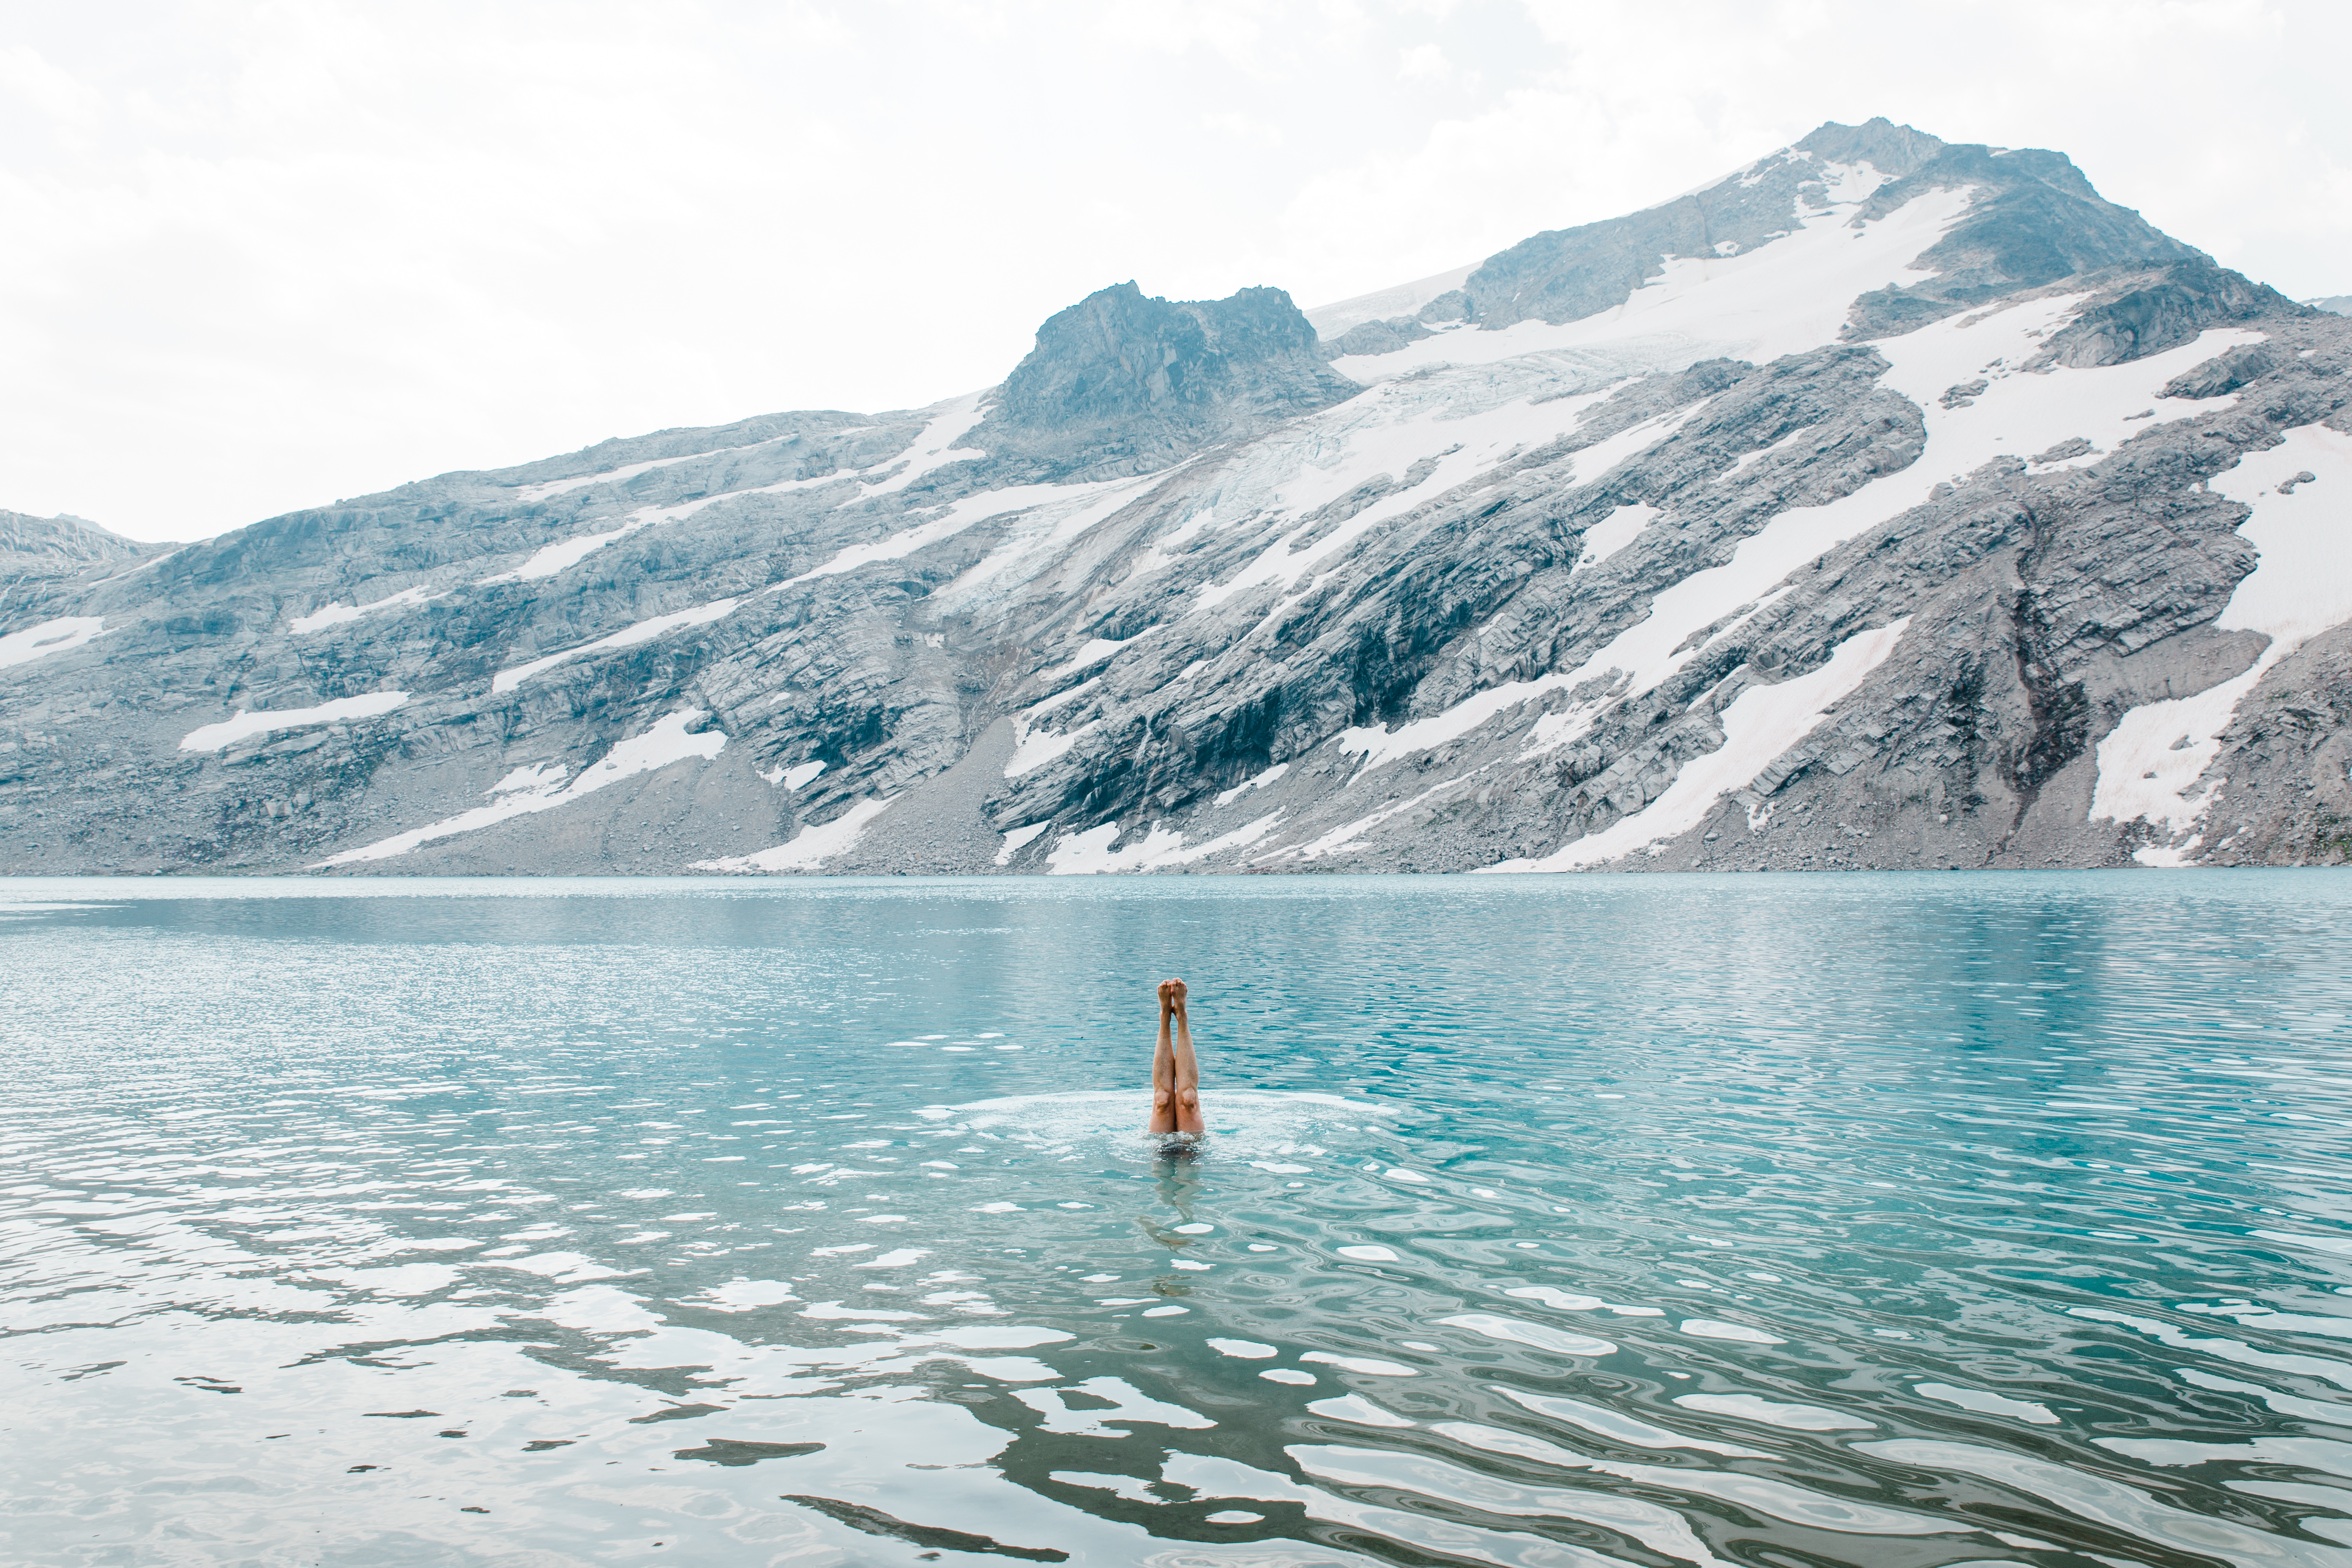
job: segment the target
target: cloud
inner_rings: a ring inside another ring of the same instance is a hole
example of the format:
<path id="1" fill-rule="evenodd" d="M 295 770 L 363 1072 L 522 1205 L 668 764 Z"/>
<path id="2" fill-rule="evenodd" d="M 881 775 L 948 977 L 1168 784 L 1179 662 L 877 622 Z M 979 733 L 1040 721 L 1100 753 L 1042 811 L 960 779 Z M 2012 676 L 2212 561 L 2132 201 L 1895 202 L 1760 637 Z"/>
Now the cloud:
<path id="1" fill-rule="evenodd" d="M 0 99 L 23 106 L 39 116 L 69 125 L 86 125 L 97 118 L 103 100 L 98 92 L 30 47 L 16 46 L 0 48 Z"/>
<path id="2" fill-rule="evenodd" d="M 887 0 L 872 5 L 419 0 L 399 8 L 314 0 L 300 5 L 46 9 L 17 24 L 0 57 L 0 224 L 13 248 L 1 276 L 0 507 L 81 513 L 148 538 L 189 537 L 448 468 L 519 462 L 614 435 L 792 407 L 912 406 L 1001 379 L 1052 310 L 1119 279 L 1181 299 L 1270 282 L 1311 305 L 1474 260 L 1529 234 L 1659 201 L 1800 135 L 1822 120 L 1885 113 L 1948 137 L 2063 148 L 2108 193 L 2182 237 L 2298 295 L 2352 291 L 2352 111 L 2331 75 L 2352 44 L 2352 19 L 2316 4 L 1956 1 L 1929 14 L 1845 1 L 1659 5 L 1620 0 L 1216 0 L 1085 6 L 1051 0 Z"/>
<path id="3" fill-rule="evenodd" d="M 1475 89 L 1479 73 L 1460 68 L 1447 58 L 1442 46 L 1432 41 L 1410 46 L 1400 52 L 1397 75 L 1402 80 Z"/>

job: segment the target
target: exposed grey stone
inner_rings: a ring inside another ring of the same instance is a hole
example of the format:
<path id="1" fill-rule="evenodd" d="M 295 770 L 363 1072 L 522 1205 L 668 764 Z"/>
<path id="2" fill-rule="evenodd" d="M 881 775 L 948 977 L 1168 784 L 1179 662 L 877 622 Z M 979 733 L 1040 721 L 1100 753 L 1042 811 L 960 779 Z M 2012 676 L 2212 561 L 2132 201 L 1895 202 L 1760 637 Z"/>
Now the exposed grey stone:
<path id="1" fill-rule="evenodd" d="M 1969 211 L 1914 264 L 1932 272 L 1923 282 L 1866 293 L 1855 304 L 1851 334 L 1863 339 L 1916 329 L 1927 322 L 2019 291 L 2118 268 L 2185 264 L 2210 268 L 2210 257 L 2156 230 L 2134 211 L 2105 202 L 2067 158 L 2051 151 L 1948 145 L 1872 195 L 1856 221 L 1877 218 L 1931 189 L 1968 189 L 1974 193 Z M 2069 363 L 2113 362 L 2068 359 Z"/>
<path id="2" fill-rule="evenodd" d="M 2079 367 L 2123 363 L 2188 343 L 2208 327 L 2267 319 L 2294 309 L 2284 297 L 2235 273 L 2197 261 L 2118 280 L 2107 275 L 2108 289 L 2103 297 L 2052 338 L 2042 357 L 2044 362 Z"/>
<path id="3" fill-rule="evenodd" d="M 2352 863 L 2352 627 L 2338 626 L 2314 638 L 2271 669 L 2238 710 L 2211 772 L 2223 780 L 2203 835 L 2209 859 L 2222 865 L 2341 865 Z"/>
<path id="4" fill-rule="evenodd" d="M 1247 437 L 1280 419 L 1328 405 L 1356 393 L 1357 385 L 1322 364 L 1313 328 L 1280 289 L 1244 289 L 1224 300 L 1177 302 L 1144 296 L 1132 281 L 1105 289 L 1050 319 L 1039 331 L 1037 345 L 1008 378 L 971 442 L 998 455 L 1033 458 L 1038 476 L 1075 479 L 1149 472 L 1214 441 Z"/>
<path id="5" fill-rule="evenodd" d="M 1468 320 L 1491 330 L 1532 318 L 1555 322 L 1577 320 L 1621 304 L 1670 258 L 1736 255 L 1790 230 L 1801 206 L 1820 190 L 1822 164 L 1866 162 L 1898 179 L 1947 149 L 1936 138 L 1876 118 L 1862 126 L 1826 125 L 1786 150 L 1698 191 L 1641 213 L 1536 236 L 1487 259 L 1465 281 L 1457 316 L 1433 316 L 1448 300 L 1433 301 L 1422 320 Z"/>
<path id="6" fill-rule="evenodd" d="M 1321 352 L 1326 360 L 1349 355 L 1386 353 L 1433 334 L 1415 317 L 1404 316 L 1381 321 L 1359 323 L 1336 339 L 1325 341 Z"/>
<path id="7" fill-rule="evenodd" d="M 0 584 L 33 578 L 72 578 L 119 571 L 159 552 L 163 547 L 146 545 L 121 537 L 88 521 L 64 514 L 47 520 L 12 511 L 0 511 Z"/>
<path id="8" fill-rule="evenodd" d="M 1456 289 L 1439 295 L 1422 307 L 1414 318 L 1416 322 L 1435 324 L 1465 321 L 1472 318 L 1474 308 L 1468 295 L 1464 289 Z"/>

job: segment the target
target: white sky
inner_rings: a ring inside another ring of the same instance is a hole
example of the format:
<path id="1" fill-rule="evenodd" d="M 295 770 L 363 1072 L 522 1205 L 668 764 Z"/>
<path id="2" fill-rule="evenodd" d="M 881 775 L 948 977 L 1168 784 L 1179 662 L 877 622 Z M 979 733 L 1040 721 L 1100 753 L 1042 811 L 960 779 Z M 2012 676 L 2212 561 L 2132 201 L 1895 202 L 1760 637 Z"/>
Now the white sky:
<path id="1" fill-rule="evenodd" d="M 903 408 L 1001 380 L 1049 313 L 1112 281 L 1181 299 L 1273 283 L 1311 306 L 1470 262 L 1528 235 L 1659 202 L 1833 120 L 1883 113 L 1948 139 L 2064 150 L 2108 196 L 2294 298 L 2352 291 L 2352 5 L 2327 0 L 869 0 L 846 4 L 263 0 L 76 5 L 0 0 L 0 509 L 77 513 L 138 538 L 184 539 L 449 469 L 520 463 L 611 437 L 800 407 Z"/>

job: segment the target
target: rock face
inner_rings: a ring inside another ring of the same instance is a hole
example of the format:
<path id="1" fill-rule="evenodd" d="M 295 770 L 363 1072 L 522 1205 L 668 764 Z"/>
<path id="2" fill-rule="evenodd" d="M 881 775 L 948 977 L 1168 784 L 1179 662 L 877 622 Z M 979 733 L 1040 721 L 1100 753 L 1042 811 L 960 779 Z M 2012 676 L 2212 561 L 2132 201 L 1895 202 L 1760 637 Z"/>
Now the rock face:
<path id="1" fill-rule="evenodd" d="M 77 578 L 97 571 L 120 570 L 160 550 L 120 537 L 87 521 L 64 514 L 46 520 L 11 511 L 0 511 L 0 582 Z"/>
<path id="2" fill-rule="evenodd" d="M 995 458 L 1032 457 L 1037 478 L 1056 479 L 1118 477 L 1159 469 L 1212 442 L 1246 439 L 1282 420 L 1344 401 L 1360 388 L 1324 366 L 1316 332 L 1282 289 L 1254 287 L 1222 301 L 1174 302 L 1145 297 L 1132 281 L 1099 291 L 1045 322 L 1035 348 L 1008 377 L 974 439 Z"/>
<path id="3" fill-rule="evenodd" d="M 1488 259 L 1471 273 L 1456 299 L 1436 300 L 1420 312 L 1425 321 L 1463 321 L 1495 329 L 1529 319 L 1559 324 L 1617 307 L 1676 258 L 1705 259 L 1733 257 L 1786 236 L 1803 212 L 1822 210 L 1833 199 L 1823 175 L 1827 169 L 1871 167 L 1874 179 L 1903 185 L 1910 175 L 1953 152 L 1936 139 L 1879 119 L 1861 127 L 1829 125 L 1725 181 L 1638 214 L 1530 237 Z M 2027 181 L 2022 170 L 2007 180 L 1959 228 L 1982 226 L 2011 186 Z"/>
<path id="4" fill-rule="evenodd" d="M 1537 237 L 1473 268 L 1331 308 L 1325 341 L 1278 289 L 1172 303 L 1121 284 L 1055 316 L 1003 386 L 911 412 L 790 414 L 614 442 L 513 469 L 444 477 L 154 555 L 71 522 L 0 524 L 19 560 L 0 619 L 0 869 L 728 872 L 1492 870 L 2340 862 L 2352 844 L 2352 321 L 2285 300 L 2108 204 L 2057 153 L 1958 146 L 1884 121 L 1823 129 L 1705 190 L 1633 217 Z"/>

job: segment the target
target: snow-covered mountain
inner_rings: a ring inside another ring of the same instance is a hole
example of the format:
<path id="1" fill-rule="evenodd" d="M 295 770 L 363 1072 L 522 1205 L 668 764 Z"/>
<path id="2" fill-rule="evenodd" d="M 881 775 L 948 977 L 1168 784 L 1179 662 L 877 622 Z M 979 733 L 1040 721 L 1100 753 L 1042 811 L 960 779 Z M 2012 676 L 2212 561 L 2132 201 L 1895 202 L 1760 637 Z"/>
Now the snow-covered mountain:
<path id="1" fill-rule="evenodd" d="M 0 869 L 1270 871 L 2091 865 L 2341 861 L 2352 821 L 2352 321 L 2284 300 L 2105 201 L 2061 154 L 1956 144 L 1877 121 L 1830 126 L 1701 190 L 1627 217 L 1536 236 L 1475 266 L 1302 314 L 1279 289 L 1173 303 L 1120 284 L 1056 314 L 1003 385 L 908 412 L 788 414 L 619 441 L 497 473 L 457 473 L 154 555 L 69 522 L 1 518 L 0 721 Z"/>

